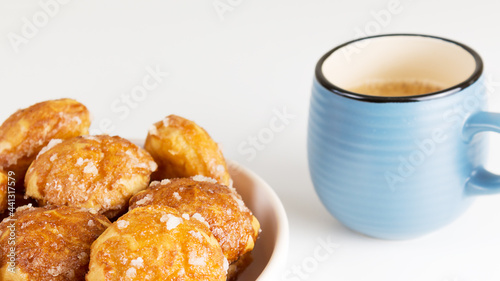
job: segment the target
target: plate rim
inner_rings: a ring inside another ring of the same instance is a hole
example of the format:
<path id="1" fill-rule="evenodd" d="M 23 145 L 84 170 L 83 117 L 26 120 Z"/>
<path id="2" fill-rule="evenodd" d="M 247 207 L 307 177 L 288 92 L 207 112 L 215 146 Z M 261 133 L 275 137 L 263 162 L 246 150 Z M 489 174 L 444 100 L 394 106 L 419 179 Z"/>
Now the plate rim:
<path id="1" fill-rule="evenodd" d="M 255 172 L 241 164 L 233 160 L 226 159 L 227 165 L 231 174 L 232 169 L 237 169 L 242 171 L 251 177 L 252 180 L 263 186 L 265 191 L 275 207 L 274 210 L 275 216 L 282 219 L 277 221 L 277 229 L 276 242 L 270 258 L 264 269 L 257 278 L 256 281 L 275 280 L 270 278 L 277 278 L 276 274 L 284 268 L 288 257 L 289 237 L 289 224 L 287 215 L 284 207 L 279 197 L 272 187 Z"/>

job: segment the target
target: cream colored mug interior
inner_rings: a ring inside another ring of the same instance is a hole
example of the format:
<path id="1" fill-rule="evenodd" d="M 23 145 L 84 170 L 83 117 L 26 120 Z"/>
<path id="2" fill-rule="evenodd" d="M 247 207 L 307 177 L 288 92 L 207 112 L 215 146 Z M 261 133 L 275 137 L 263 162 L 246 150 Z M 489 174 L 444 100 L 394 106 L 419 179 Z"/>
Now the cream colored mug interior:
<path id="1" fill-rule="evenodd" d="M 332 53 L 324 62 L 321 69 L 325 78 L 334 85 L 345 90 L 355 88 L 364 83 L 395 81 L 423 81 L 437 84 L 446 89 L 461 83 L 469 78 L 474 72 L 476 65 L 473 55 L 459 45 L 442 39 L 430 37 L 409 35 L 392 35 L 366 38 L 341 47 Z"/>

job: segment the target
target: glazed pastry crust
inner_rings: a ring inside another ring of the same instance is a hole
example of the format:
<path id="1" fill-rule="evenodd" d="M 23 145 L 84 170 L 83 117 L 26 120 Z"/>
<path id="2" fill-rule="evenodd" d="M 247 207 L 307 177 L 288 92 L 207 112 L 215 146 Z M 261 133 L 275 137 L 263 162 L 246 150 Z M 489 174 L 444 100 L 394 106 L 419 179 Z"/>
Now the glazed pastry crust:
<path id="1" fill-rule="evenodd" d="M 10 116 L 0 127 L 0 167 L 5 171 L 12 171 L 15 173 L 16 183 L 22 186 L 24 175 L 29 166 L 41 149 L 53 138 L 66 139 L 81 135 L 88 134 L 88 129 L 90 125 L 90 115 L 87 109 L 83 104 L 71 99 L 60 99 L 47 101 L 35 104 L 25 109 L 19 110 Z"/>
<path id="2" fill-rule="evenodd" d="M 60 142 L 55 140 L 49 143 L 48 147 L 44 148 L 28 170 L 25 181 L 26 189 L 26 195 L 36 199 L 40 205 L 60 205 L 77 206 L 92 209 L 111 218 L 127 210 L 129 200 L 132 195 L 147 188 L 150 180 L 150 175 L 157 167 L 151 156 L 145 150 L 122 138 L 115 136 L 100 135 L 98 136 L 82 136 Z"/>
<path id="3" fill-rule="evenodd" d="M 182 213 L 186 213 L 193 217 L 196 214 L 201 215 L 208 223 L 212 232 L 221 245 L 224 255 L 230 263 L 234 262 L 241 256 L 253 249 L 260 230 L 259 222 L 245 205 L 240 196 L 235 189 L 219 184 L 213 179 L 200 176 L 196 176 L 191 178 L 181 178 L 152 182 L 148 189 L 137 194 L 130 199 L 130 210 L 140 206 L 155 205 L 162 205 L 171 207 Z"/>
<path id="4" fill-rule="evenodd" d="M 2 213 L 7 209 L 7 205 L 8 197 L 7 199 L 8 191 L 8 177 L 7 173 L 1 170 L 0 171 L 0 213 Z"/>
<path id="5" fill-rule="evenodd" d="M 227 261 L 225 262 L 220 246 L 207 227 L 202 223 L 193 218 L 189 219 L 184 219 L 178 211 L 164 206 L 148 206 L 131 210 L 111 225 L 92 245 L 89 269 L 86 280 L 179 280 L 187 281 L 204 280 L 226 280 Z"/>
<path id="6" fill-rule="evenodd" d="M 59 208 L 53 206 L 41 208 L 20 207 L 11 219 L 18 219 L 15 223 L 15 256 L 16 267 L 15 274 L 8 270 L 8 264 L 10 251 L 9 238 L 11 231 L 8 227 L 12 222 L 8 217 L 0 223 L 0 280 L 11 281 L 25 281 L 29 280 L 48 281 L 64 281 L 83 280 L 88 267 L 90 256 L 90 249 L 91 243 L 111 224 L 105 216 L 90 213 L 87 209 L 63 206 Z"/>
<path id="7" fill-rule="evenodd" d="M 152 178 L 156 180 L 161 180 L 167 178 L 190 177 L 188 176 L 202 175 L 216 179 L 220 183 L 229 186 L 231 183 L 231 179 L 227 169 L 226 162 L 218 145 L 209 135 L 205 130 L 192 121 L 186 119 L 175 115 L 171 115 L 162 120 L 152 125 L 147 136 L 144 147 L 153 157 L 159 166 L 158 171 L 153 174 Z"/>

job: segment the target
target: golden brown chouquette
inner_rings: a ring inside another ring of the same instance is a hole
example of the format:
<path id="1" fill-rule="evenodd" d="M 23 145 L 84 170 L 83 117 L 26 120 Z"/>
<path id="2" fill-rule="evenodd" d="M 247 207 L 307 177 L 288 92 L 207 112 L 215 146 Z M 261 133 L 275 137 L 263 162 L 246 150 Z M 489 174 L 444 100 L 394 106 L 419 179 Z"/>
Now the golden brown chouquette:
<path id="1" fill-rule="evenodd" d="M 219 244 L 205 224 L 193 218 L 188 220 L 176 210 L 165 206 L 152 205 L 133 209 L 114 222 L 92 245 L 89 269 L 86 279 L 87 281 L 116 280 L 173 280 L 196 281 L 200 280 L 215 281 L 225 281 L 228 266 Z"/>
<path id="2" fill-rule="evenodd" d="M 37 200 L 40 205 L 62 205 L 83 207 L 92 209 L 110 218 L 114 217 L 126 211 L 130 197 L 136 193 L 147 188 L 150 181 L 150 174 L 155 170 L 157 166 L 152 157 L 143 149 L 127 140 L 117 136 L 98 135 L 96 136 L 82 136 L 66 140 L 52 140 L 47 147 L 42 150 L 37 158 L 29 168 L 25 178 L 26 195 Z"/>
<path id="3" fill-rule="evenodd" d="M 170 178 L 188 177 L 198 175 L 214 178 L 220 183 L 225 185 L 230 186 L 232 181 L 227 169 L 226 163 L 222 153 L 218 145 L 205 130 L 192 121 L 176 115 L 169 115 L 162 120 L 152 125 L 147 136 L 144 147 L 153 157 L 158 164 L 158 170 L 153 174 L 152 179 L 159 180 Z"/>
<path id="4" fill-rule="evenodd" d="M 67 139 L 82 135 L 88 134 L 88 130 L 90 126 L 90 113 L 84 105 L 73 99 L 60 99 L 41 102 L 24 109 L 19 110 L 6 119 L 0 127 L 0 168 L 7 172 L 12 172 L 15 179 L 16 187 L 21 190 L 23 187 L 24 176 L 30 164 L 36 157 L 40 150 L 48 144 L 51 139 Z"/>
<path id="5" fill-rule="evenodd" d="M 253 250 L 256 241 L 260 230 L 260 225 L 258 221 L 247 207 L 235 189 L 219 184 L 213 179 L 202 176 L 196 176 L 189 178 L 179 178 L 152 182 L 148 189 L 137 194 L 130 199 L 130 209 L 143 206 L 154 205 L 161 205 L 171 207 L 184 214 L 188 218 L 196 218 L 205 221 L 214 235 L 220 243 L 225 256 L 230 264 L 245 254 Z"/>

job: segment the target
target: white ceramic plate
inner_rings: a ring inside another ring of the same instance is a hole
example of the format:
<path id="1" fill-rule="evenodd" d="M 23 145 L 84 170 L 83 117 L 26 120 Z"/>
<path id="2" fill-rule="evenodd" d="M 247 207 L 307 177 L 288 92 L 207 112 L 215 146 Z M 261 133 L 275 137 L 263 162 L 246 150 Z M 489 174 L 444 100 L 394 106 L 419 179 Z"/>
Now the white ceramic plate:
<path id="1" fill-rule="evenodd" d="M 253 172 L 234 162 L 228 162 L 229 172 L 234 182 L 234 186 L 245 202 L 260 222 L 262 230 L 252 253 L 253 257 L 253 261 L 237 279 L 239 281 L 272 281 L 279 280 L 287 259 L 289 234 L 288 222 L 285 211 L 281 202 L 278 197 L 269 185 L 257 175 Z"/>

